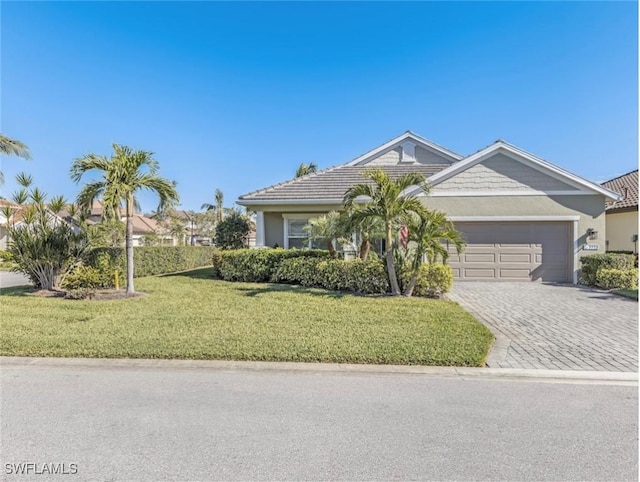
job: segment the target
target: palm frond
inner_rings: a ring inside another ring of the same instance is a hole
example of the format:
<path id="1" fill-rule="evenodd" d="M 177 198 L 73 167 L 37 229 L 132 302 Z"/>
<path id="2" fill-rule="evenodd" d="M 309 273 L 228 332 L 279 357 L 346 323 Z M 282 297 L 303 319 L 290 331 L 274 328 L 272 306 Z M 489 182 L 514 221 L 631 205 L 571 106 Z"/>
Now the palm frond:
<path id="1" fill-rule="evenodd" d="M 17 140 L 0 133 L 0 154 L 7 155 L 11 155 L 22 158 L 26 160 L 31 159 L 31 154 L 29 148 L 23 143 Z"/>

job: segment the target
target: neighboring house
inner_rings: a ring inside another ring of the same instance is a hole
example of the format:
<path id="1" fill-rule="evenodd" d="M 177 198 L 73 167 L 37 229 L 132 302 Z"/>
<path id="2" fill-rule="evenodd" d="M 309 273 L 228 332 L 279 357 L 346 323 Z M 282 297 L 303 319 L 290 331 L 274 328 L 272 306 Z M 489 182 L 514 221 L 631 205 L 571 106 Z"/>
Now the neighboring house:
<path id="1" fill-rule="evenodd" d="M 361 175 L 366 169 L 380 168 L 395 177 L 410 172 L 420 172 L 427 177 L 431 190 L 429 196 L 417 191 L 429 208 L 444 211 L 466 238 L 468 245 L 462 256 L 452 256 L 449 261 L 458 279 L 477 280 L 537 280 L 557 282 L 577 282 L 580 256 L 605 251 L 605 202 L 621 199 L 618 194 L 545 161 L 517 147 L 500 140 L 466 157 L 462 156 L 409 131 L 347 163 L 255 191 L 240 197 L 238 203 L 256 212 L 256 246 L 302 247 L 306 244 L 303 228 L 309 219 L 335 209 L 341 209 L 344 192 L 351 186 L 365 181 Z"/>
<path id="2" fill-rule="evenodd" d="M 606 188 L 621 194 L 622 199 L 607 204 L 606 211 L 606 247 L 608 251 L 632 251 L 637 254 L 638 224 L 638 169 L 610 180 L 602 184 Z"/>
<path id="3" fill-rule="evenodd" d="M 177 245 L 178 241 L 159 226 L 157 221 L 149 217 L 137 213 L 132 216 L 133 232 L 133 246 L 142 246 L 144 243 L 144 236 L 157 235 L 160 243 L 166 245 Z M 102 220 L 103 208 L 103 203 L 99 200 L 94 201 L 89 215 L 86 220 L 88 224 L 98 223 Z M 122 216 L 121 221 L 126 223 L 126 217 Z"/>

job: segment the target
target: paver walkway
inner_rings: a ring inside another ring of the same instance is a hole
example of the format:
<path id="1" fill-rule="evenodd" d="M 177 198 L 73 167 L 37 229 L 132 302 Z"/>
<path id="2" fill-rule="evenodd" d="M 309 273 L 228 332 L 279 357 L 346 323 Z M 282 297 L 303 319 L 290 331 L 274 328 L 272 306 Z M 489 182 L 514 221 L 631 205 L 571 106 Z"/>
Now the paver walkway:
<path id="1" fill-rule="evenodd" d="M 571 285 L 533 283 L 457 282 L 448 297 L 455 301 L 489 327 L 498 339 L 487 361 L 489 367 L 510 368 L 615 371 L 638 372 L 638 303 L 603 291 Z"/>

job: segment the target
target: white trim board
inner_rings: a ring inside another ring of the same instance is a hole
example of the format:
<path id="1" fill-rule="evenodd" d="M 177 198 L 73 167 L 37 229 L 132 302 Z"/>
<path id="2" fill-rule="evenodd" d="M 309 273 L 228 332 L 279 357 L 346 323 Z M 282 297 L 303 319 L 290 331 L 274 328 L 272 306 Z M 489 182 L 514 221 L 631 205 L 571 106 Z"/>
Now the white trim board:
<path id="1" fill-rule="evenodd" d="M 427 195 L 423 193 L 418 195 L 418 197 L 471 197 L 512 196 L 558 196 L 581 195 L 592 195 L 595 193 L 582 190 L 550 191 L 521 190 L 501 191 L 494 191 L 480 190 L 476 191 L 470 190 L 465 191 L 432 191 Z"/>
<path id="2" fill-rule="evenodd" d="M 553 221 L 564 222 L 573 221 L 575 222 L 579 220 L 581 216 L 575 215 L 556 215 L 558 216 L 550 215 L 547 216 L 543 215 L 538 216 L 536 215 L 523 215 L 521 216 L 448 216 L 448 219 L 453 222 L 533 222 L 538 221 L 542 222 L 546 221 L 555 222 Z"/>

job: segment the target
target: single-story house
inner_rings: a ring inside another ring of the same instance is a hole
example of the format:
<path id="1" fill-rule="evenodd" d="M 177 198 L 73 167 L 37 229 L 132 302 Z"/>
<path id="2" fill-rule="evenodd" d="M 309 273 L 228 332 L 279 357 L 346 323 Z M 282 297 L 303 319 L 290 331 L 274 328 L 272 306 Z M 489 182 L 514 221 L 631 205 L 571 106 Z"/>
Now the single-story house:
<path id="1" fill-rule="evenodd" d="M 621 194 L 623 199 L 607 203 L 606 210 L 606 249 L 609 251 L 631 251 L 637 254 L 638 240 L 638 169 L 617 177 L 602 184 L 605 188 Z"/>
<path id="2" fill-rule="evenodd" d="M 450 258 L 449 262 L 457 279 L 472 280 L 502 280 L 506 281 L 539 280 L 553 282 L 577 282 L 580 256 L 605 251 L 605 203 L 622 199 L 618 193 L 578 176 L 502 140 L 465 157 L 408 131 L 403 134 L 346 163 L 254 191 L 240 197 L 238 203 L 256 212 L 256 246 L 300 247 L 306 243 L 303 227 L 309 219 L 332 210 L 341 210 L 344 192 L 355 184 L 365 182 L 361 174 L 369 168 L 380 168 L 394 177 L 413 171 L 424 174 L 430 187 L 430 193 L 417 192 L 427 207 L 445 212 L 467 239 L 467 247 L 462 255 Z"/>

